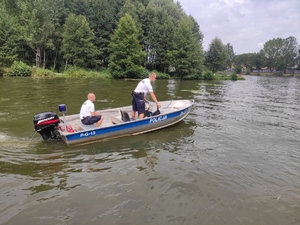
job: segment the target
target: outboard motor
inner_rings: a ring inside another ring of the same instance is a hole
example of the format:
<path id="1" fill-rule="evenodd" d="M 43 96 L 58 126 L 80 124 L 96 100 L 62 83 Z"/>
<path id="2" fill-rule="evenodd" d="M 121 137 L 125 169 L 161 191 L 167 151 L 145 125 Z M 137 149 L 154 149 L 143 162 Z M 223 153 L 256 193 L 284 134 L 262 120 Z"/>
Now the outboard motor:
<path id="1" fill-rule="evenodd" d="M 58 133 L 57 127 L 60 121 L 58 116 L 56 113 L 52 112 L 44 112 L 34 115 L 33 122 L 35 130 L 36 131 L 42 136 L 44 140 L 54 140 L 59 138 L 60 136 L 59 131 Z"/>

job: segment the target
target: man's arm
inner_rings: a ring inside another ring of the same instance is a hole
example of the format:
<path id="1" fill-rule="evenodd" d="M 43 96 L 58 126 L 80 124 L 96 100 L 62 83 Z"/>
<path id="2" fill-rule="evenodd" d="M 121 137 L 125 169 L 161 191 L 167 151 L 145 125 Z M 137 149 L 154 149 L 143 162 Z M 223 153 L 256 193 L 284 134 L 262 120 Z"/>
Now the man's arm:
<path id="1" fill-rule="evenodd" d="M 95 116 L 100 116 L 102 114 L 99 112 L 94 111 L 90 113 L 92 114 L 90 115 Z"/>
<path id="2" fill-rule="evenodd" d="M 150 95 L 154 102 L 156 103 L 158 109 L 160 106 L 161 105 L 159 105 L 156 97 L 154 93 L 155 92 L 149 92 Z"/>

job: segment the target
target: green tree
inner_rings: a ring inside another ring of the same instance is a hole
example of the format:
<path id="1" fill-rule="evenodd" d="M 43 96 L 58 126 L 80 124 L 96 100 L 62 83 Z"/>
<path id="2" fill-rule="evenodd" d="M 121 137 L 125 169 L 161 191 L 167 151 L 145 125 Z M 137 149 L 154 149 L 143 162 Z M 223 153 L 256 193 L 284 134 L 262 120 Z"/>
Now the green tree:
<path id="1" fill-rule="evenodd" d="M 18 0 L 4 0 L 7 12 L 15 22 L 14 26 L 18 33 L 19 44 L 18 49 L 19 58 L 25 61 L 29 64 L 33 64 L 35 60 L 36 68 L 40 67 L 40 66 L 43 61 L 43 67 L 46 67 L 47 56 L 46 52 L 54 49 L 53 41 L 58 38 L 52 34 L 54 34 L 56 27 L 61 16 L 59 13 L 62 8 L 63 4 L 60 4 L 61 0 L 46 1 L 48 0 L 28 0 L 24 1 Z"/>
<path id="2" fill-rule="evenodd" d="M 160 72 L 170 73 L 170 69 L 174 70 L 176 66 L 184 79 L 199 73 L 199 58 L 197 54 L 202 54 L 202 45 L 203 36 L 197 23 L 192 16 L 187 16 L 178 2 L 174 4 L 174 0 L 56 0 L 0 0 L 0 55 L 0 65 L 9 65 L 15 60 L 21 61 L 29 65 L 36 65 L 36 68 L 41 67 L 54 69 L 59 71 L 68 63 L 82 67 L 95 68 L 100 66 L 108 67 L 111 53 L 109 44 L 113 33 L 115 31 L 120 18 L 129 13 L 133 19 L 137 29 L 139 45 L 145 53 L 138 60 L 144 61 L 135 65 L 143 65 L 152 70 L 156 69 Z M 186 48 L 195 45 L 194 49 L 201 49 L 188 53 L 181 61 L 172 56 L 172 51 L 178 50 L 183 42 L 174 36 L 183 37 L 191 41 Z M 178 31 L 179 24 L 188 18 L 192 32 L 192 39 L 189 32 L 184 35 Z M 185 67 L 184 61 L 191 66 L 188 73 L 184 73 Z M 179 43 L 174 45 L 175 38 Z M 175 65 L 175 60 L 181 64 Z M 122 42 L 120 42 L 120 46 L 122 50 Z M 194 53 L 194 57 L 189 56 Z M 127 76 L 136 76 L 132 74 Z"/>
<path id="3" fill-rule="evenodd" d="M 42 42 L 42 47 L 43 53 L 42 51 L 43 60 L 42 58 L 43 64 L 43 68 L 51 67 L 56 70 L 57 64 L 61 65 L 63 64 L 61 55 L 59 54 L 62 42 L 63 25 L 64 25 L 67 15 L 66 11 L 65 2 L 60 0 L 53 0 L 48 2 L 49 6 L 47 11 L 50 15 L 43 25 L 42 28 L 43 31 L 41 36 Z"/>
<path id="4" fill-rule="evenodd" d="M 176 30 L 174 23 L 171 18 L 168 17 L 163 25 L 159 26 L 160 27 L 159 34 L 156 44 L 153 46 L 156 46 L 155 50 L 156 56 L 156 67 L 161 71 L 165 73 L 167 73 L 170 65 L 174 65 L 174 59 L 172 63 L 172 58 L 174 58 L 169 53 L 174 49 L 174 45 L 173 43 Z"/>
<path id="5" fill-rule="evenodd" d="M 245 68 L 246 66 L 247 72 L 252 72 L 254 68 L 259 70 L 261 67 L 263 62 L 262 60 L 263 56 L 261 54 L 253 53 L 246 53 L 244 54 L 238 55 L 234 57 L 234 61 L 235 67 L 244 68 Z"/>
<path id="6" fill-rule="evenodd" d="M 296 65 L 297 65 L 296 61 L 298 54 L 298 45 L 297 41 L 295 37 L 289 37 L 285 39 L 284 38 L 283 45 L 283 52 L 282 50 L 283 56 L 283 60 L 285 65 L 288 70 L 289 67 L 293 67 L 292 68 Z"/>
<path id="7" fill-rule="evenodd" d="M 145 7 L 149 4 L 150 0 L 136 0 L 142 3 Z"/>
<path id="8" fill-rule="evenodd" d="M 222 42 L 220 38 L 216 37 L 217 38 L 214 38 L 209 46 L 209 48 L 205 55 L 205 63 L 206 67 L 214 72 L 218 71 L 219 70 L 223 70 L 225 67 L 226 60 L 228 56 L 227 55 L 226 49 Z"/>
<path id="9" fill-rule="evenodd" d="M 199 25 L 194 18 L 191 15 L 187 17 L 191 20 L 192 24 L 191 22 L 192 30 L 192 32 L 196 39 L 201 42 L 203 41 L 204 36 L 200 29 L 200 26 Z"/>
<path id="10" fill-rule="evenodd" d="M 109 67 L 113 76 L 116 78 L 137 78 L 137 76 L 143 69 L 142 65 L 145 55 L 141 46 L 138 39 L 139 34 L 133 19 L 129 14 L 126 14 L 122 17 L 117 25 L 117 28 L 112 35 L 110 44 L 109 44 L 111 52 L 109 59 Z"/>
<path id="11" fill-rule="evenodd" d="M 0 10 L 0 67 L 10 67 L 15 60 L 17 60 L 18 56 L 18 45 L 20 40 L 19 39 L 20 34 L 19 33 L 16 25 L 16 22 L 13 17 L 9 16 L 5 10 L 1 7 Z"/>
<path id="12" fill-rule="evenodd" d="M 200 78 L 203 67 L 203 57 L 202 44 L 199 40 L 198 35 L 193 33 L 192 27 L 193 23 L 187 16 L 185 19 L 183 19 L 176 30 L 172 44 L 173 44 L 172 48 L 173 50 L 169 51 L 169 55 L 173 60 L 173 65 L 176 69 L 176 73 L 178 74 L 181 79 L 185 79 Z"/>
<path id="13" fill-rule="evenodd" d="M 148 6 L 145 11 L 144 13 L 143 20 L 142 25 L 143 23 L 143 27 L 145 38 L 145 44 L 144 49 L 146 54 L 145 61 L 145 67 L 151 70 L 155 69 L 155 65 L 157 57 L 156 58 L 157 54 L 158 44 L 156 41 L 156 37 L 158 37 L 160 33 L 158 29 L 159 25 L 159 21 L 157 17 L 156 16 L 156 12 L 154 7 L 150 6 Z"/>
<path id="14" fill-rule="evenodd" d="M 124 17 L 126 13 L 128 14 L 134 19 L 135 23 L 140 23 L 141 18 L 143 14 L 144 9 L 145 11 L 145 6 L 138 0 L 125 0 L 125 2 L 123 6 L 118 14 L 119 18 Z M 136 24 L 140 26 L 142 25 L 140 24 Z M 141 27 L 140 29 L 142 29 Z"/>
<path id="15" fill-rule="evenodd" d="M 109 54 L 110 54 L 109 49 L 110 36 L 115 29 L 120 17 L 119 18 L 118 14 L 124 4 L 125 0 L 100 0 L 102 1 L 96 0 L 93 1 L 89 0 L 79 0 L 82 2 L 81 7 L 75 3 L 72 8 L 74 14 L 79 15 L 85 15 L 89 23 L 90 27 L 93 31 L 95 36 L 95 40 L 94 43 L 97 48 L 99 52 L 97 59 L 97 64 L 106 67 L 108 66 Z M 71 2 L 75 2 L 74 0 Z"/>
<path id="16" fill-rule="evenodd" d="M 129 14 L 133 19 L 138 30 L 139 36 L 140 37 L 138 37 L 141 44 L 143 44 L 144 40 L 143 28 L 141 23 L 144 10 L 145 10 L 145 6 L 138 0 L 125 0 L 125 2 L 123 6 L 118 14 L 119 18 L 123 17 L 125 14 Z"/>
<path id="17" fill-rule="evenodd" d="M 274 38 L 274 39 L 267 41 L 264 45 L 264 49 L 263 47 L 262 53 L 265 59 L 265 64 L 272 72 L 275 67 L 280 68 L 282 64 L 281 59 L 281 52 L 283 43 L 283 39 L 281 38 Z"/>
<path id="18" fill-rule="evenodd" d="M 295 61 L 295 65 L 299 70 L 300 68 L 300 43 L 297 47 L 297 51 L 296 49 L 297 55 Z"/>
<path id="19" fill-rule="evenodd" d="M 81 15 L 77 16 L 71 13 L 68 17 L 64 26 L 63 38 L 62 43 L 62 51 L 64 59 L 66 59 L 66 67 L 69 61 L 73 65 L 81 67 L 85 67 L 94 66 L 96 62 L 95 60 L 98 53 L 98 51 L 93 43 L 94 38 L 95 38 L 93 33 L 89 26 L 89 25 L 85 17 Z"/>
<path id="20" fill-rule="evenodd" d="M 35 56 L 36 68 L 39 68 L 42 61 L 41 56 L 41 52 L 44 45 L 45 47 L 45 36 L 49 35 L 52 30 L 47 28 L 51 23 L 51 2 L 44 0 L 29 0 L 27 1 L 19 1 L 19 6 L 21 10 L 21 13 L 19 17 L 19 22 L 22 27 L 22 37 L 26 45 L 30 47 L 30 49 L 34 52 Z"/>
<path id="21" fill-rule="evenodd" d="M 167 72 L 170 64 L 170 59 L 166 52 L 173 50 L 171 44 L 176 28 L 183 17 L 186 16 L 180 7 L 171 0 L 151 0 L 146 8 L 144 12 L 143 19 L 145 39 L 145 48 L 147 55 L 147 68 L 151 69 L 155 69 L 163 72 Z"/>
<path id="22" fill-rule="evenodd" d="M 264 65 L 263 66 L 264 61 L 264 57 L 262 51 L 259 51 L 261 52 L 255 54 L 254 57 L 253 61 L 254 60 L 253 64 L 254 64 L 256 70 L 258 70 L 258 72 L 261 70 Z"/>
<path id="23" fill-rule="evenodd" d="M 277 72 L 278 71 L 284 72 L 288 67 L 293 67 L 298 64 L 297 63 L 298 51 L 298 46 L 297 41 L 295 37 L 289 37 L 285 39 L 279 38 L 275 38 L 268 41 L 264 44 L 264 47 L 261 52 L 265 60 L 265 64 L 272 72 L 275 68 Z"/>
<path id="24" fill-rule="evenodd" d="M 227 43 L 225 47 L 227 54 L 226 66 L 229 69 L 231 69 L 233 64 L 233 60 L 235 55 L 233 48 L 233 46 L 229 43 Z"/>

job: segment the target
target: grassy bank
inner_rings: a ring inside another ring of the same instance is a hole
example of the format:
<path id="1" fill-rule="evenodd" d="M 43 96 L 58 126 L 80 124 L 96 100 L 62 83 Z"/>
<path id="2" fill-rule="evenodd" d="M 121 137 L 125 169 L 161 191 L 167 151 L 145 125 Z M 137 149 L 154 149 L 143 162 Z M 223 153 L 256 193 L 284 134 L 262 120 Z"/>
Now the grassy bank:
<path id="1" fill-rule="evenodd" d="M 90 78 L 94 77 L 105 78 L 111 78 L 111 76 L 108 70 L 106 69 L 105 69 L 98 71 L 90 70 L 79 68 L 71 67 L 73 68 L 69 68 L 65 73 L 56 73 L 50 70 L 44 69 L 38 68 L 40 69 L 34 70 L 32 72 L 32 77 L 59 77 L 78 78 Z"/>
<path id="2" fill-rule="evenodd" d="M 241 74 L 231 73 L 231 74 L 224 72 L 218 72 L 212 76 L 214 77 L 213 80 L 245 80 L 245 79 Z"/>
<path id="3" fill-rule="evenodd" d="M 113 77 L 108 69 L 92 70 L 80 68 L 74 66 L 70 67 L 63 73 L 57 73 L 47 69 L 40 68 L 38 69 L 30 67 L 21 62 L 16 64 L 11 68 L 7 68 L 2 70 L 2 75 L 5 76 L 22 77 L 43 78 L 52 78 L 56 77 L 73 78 L 104 78 L 109 79 L 113 78 Z M 213 73 L 210 71 L 205 71 L 202 75 L 197 78 L 200 80 L 244 80 L 245 78 L 236 73 L 229 74 L 222 72 Z M 154 71 L 157 75 L 157 79 L 181 79 L 178 77 L 172 77 L 168 74 L 163 73 Z M 145 69 L 139 73 L 141 74 L 137 74 L 138 79 L 142 79 L 148 77 L 150 70 Z M 194 77 L 189 79 L 195 79 Z M 188 77 L 185 78 L 188 79 Z"/>

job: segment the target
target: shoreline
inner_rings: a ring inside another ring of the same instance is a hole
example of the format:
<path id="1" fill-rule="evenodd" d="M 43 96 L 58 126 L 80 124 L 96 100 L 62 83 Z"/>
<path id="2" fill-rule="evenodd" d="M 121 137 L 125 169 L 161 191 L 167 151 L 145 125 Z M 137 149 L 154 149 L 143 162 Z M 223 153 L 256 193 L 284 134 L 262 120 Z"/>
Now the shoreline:
<path id="1" fill-rule="evenodd" d="M 285 74 L 285 73 L 281 75 L 277 75 L 272 73 L 266 72 L 257 73 L 251 72 L 253 73 L 249 73 L 249 75 L 264 76 L 284 76 L 286 77 L 291 76 L 300 77 L 300 74 Z M 244 74 L 242 75 L 246 75 L 248 74 Z"/>

